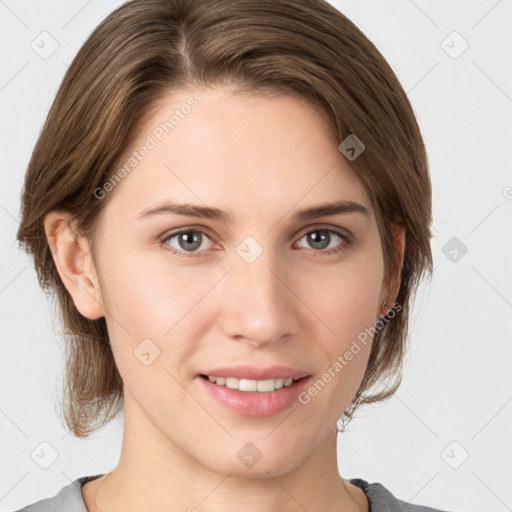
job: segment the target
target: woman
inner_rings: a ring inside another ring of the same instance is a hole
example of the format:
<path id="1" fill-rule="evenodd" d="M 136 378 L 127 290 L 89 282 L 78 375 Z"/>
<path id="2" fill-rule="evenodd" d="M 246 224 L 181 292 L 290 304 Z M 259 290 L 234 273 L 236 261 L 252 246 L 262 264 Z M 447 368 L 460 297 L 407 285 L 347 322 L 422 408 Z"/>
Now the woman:
<path id="1" fill-rule="evenodd" d="M 66 74 L 33 153 L 26 176 L 19 240 L 33 257 L 42 287 L 57 294 L 69 339 L 64 417 L 74 436 L 85 437 L 124 411 L 123 443 L 119 463 L 110 473 L 80 477 L 55 496 L 23 508 L 30 512 L 73 509 L 92 512 L 155 510 L 342 510 L 346 511 L 435 510 L 405 503 L 379 483 L 340 478 L 336 456 L 337 420 L 350 421 L 358 407 L 390 397 L 399 387 L 411 299 L 423 275 L 431 272 L 431 188 L 424 144 L 412 108 L 396 76 L 373 44 L 343 15 L 323 0 L 210 0 L 134 0 L 121 6 L 103 21 L 84 44 Z"/>

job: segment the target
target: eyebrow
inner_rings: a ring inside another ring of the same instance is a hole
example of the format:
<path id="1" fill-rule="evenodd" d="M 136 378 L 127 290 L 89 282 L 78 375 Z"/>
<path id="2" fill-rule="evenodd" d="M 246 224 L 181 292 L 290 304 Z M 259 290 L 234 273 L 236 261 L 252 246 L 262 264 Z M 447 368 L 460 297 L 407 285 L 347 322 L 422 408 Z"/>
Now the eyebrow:
<path id="1" fill-rule="evenodd" d="M 226 222 L 231 222 L 233 219 L 232 215 L 220 209 L 216 208 L 196 205 L 188 203 L 179 204 L 171 201 L 164 201 L 164 202 L 143 210 L 138 214 L 138 218 L 145 218 L 157 215 L 171 214 L 215 220 Z M 302 221 L 330 215 L 356 213 L 360 213 L 368 216 L 369 212 L 366 207 L 356 202 L 347 200 L 342 200 L 313 206 L 299 211 L 294 215 L 298 220 Z"/>

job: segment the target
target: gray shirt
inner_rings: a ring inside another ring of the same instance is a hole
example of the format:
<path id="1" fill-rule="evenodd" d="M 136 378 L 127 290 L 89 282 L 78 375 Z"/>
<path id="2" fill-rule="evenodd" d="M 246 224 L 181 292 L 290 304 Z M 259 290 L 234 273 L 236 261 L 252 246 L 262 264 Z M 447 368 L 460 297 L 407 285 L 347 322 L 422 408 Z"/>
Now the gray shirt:
<path id="1" fill-rule="evenodd" d="M 43 499 L 27 506 L 15 512 L 88 512 L 81 493 L 81 489 L 84 484 L 102 475 L 80 477 L 61 489 L 54 497 Z M 423 506 L 411 504 L 396 498 L 389 490 L 379 483 L 371 483 L 359 478 L 355 478 L 348 481 L 353 484 L 359 486 L 364 492 L 369 502 L 369 512 L 448 512 L 441 510 Z"/>

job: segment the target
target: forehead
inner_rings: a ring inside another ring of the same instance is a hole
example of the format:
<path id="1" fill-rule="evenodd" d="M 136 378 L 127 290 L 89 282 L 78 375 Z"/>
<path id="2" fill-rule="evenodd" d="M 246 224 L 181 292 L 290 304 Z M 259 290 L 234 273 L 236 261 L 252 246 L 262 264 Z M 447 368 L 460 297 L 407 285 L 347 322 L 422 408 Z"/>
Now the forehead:
<path id="1" fill-rule="evenodd" d="M 272 213 L 284 213 L 300 202 L 302 206 L 338 200 L 351 200 L 363 204 L 371 211 L 371 206 L 363 184 L 338 149 L 338 142 L 321 114 L 305 100 L 290 95 L 268 96 L 263 94 L 235 93 L 225 87 L 205 90 L 193 89 L 172 92 L 154 104 L 139 128 L 131 146 L 115 168 L 125 170 L 124 176 L 115 186 L 110 199 L 113 206 L 123 208 L 125 214 L 137 213 L 157 202 L 165 200 L 215 206 L 230 213 L 231 217 L 254 214 L 271 219 Z"/>

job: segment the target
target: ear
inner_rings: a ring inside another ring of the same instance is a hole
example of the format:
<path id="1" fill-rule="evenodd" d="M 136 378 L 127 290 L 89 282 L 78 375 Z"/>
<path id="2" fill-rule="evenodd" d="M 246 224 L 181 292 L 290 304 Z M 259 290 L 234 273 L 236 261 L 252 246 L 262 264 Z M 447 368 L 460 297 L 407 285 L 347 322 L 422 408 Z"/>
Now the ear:
<path id="1" fill-rule="evenodd" d="M 76 307 L 83 316 L 90 319 L 98 319 L 104 315 L 100 288 L 88 241 L 83 237 L 77 236 L 74 231 L 70 212 L 55 210 L 50 212 L 45 216 L 44 225 L 46 235 L 58 273 L 64 285 L 71 296 Z"/>
<path id="2" fill-rule="evenodd" d="M 385 315 L 394 304 L 399 292 L 401 281 L 402 270 L 405 248 L 405 226 L 396 224 L 392 225 L 393 242 L 395 247 L 399 254 L 399 266 L 392 275 L 387 276 L 383 287 L 378 305 L 377 319 Z M 380 309 L 385 299 L 386 303 L 384 308 Z"/>

